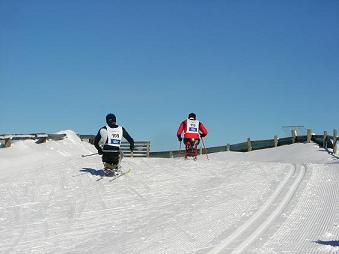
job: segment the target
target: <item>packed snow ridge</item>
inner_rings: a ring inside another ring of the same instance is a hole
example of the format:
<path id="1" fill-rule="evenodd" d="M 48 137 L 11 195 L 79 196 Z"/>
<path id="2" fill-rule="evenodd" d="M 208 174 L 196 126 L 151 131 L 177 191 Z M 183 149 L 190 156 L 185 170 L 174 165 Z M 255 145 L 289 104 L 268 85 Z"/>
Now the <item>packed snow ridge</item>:
<path id="1" fill-rule="evenodd" d="M 158 253 L 328 253 L 339 253 L 339 160 L 314 144 L 297 144 L 246 153 L 226 152 L 199 156 L 197 160 L 146 158 L 123 158 L 122 169 L 131 169 L 129 173 L 113 181 L 106 177 L 97 182 L 102 171 L 102 163 L 99 155 L 81 158 L 80 156 L 97 152 L 93 146 L 80 140 L 73 131 L 62 131 L 67 134 L 66 139 L 39 144 L 29 140 L 16 142 L 9 148 L 0 149 L 0 249 L 0 253 Z"/>

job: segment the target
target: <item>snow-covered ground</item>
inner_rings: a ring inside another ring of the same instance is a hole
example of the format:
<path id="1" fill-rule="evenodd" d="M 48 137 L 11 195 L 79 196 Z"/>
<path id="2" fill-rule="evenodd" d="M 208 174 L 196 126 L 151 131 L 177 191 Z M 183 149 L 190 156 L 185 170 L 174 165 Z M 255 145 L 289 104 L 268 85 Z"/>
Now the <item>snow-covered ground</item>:
<path id="1" fill-rule="evenodd" d="M 36 144 L 32 141 L 19 141 L 9 148 L 0 149 L 0 253 L 169 253 L 339 253 L 339 161 L 314 144 L 298 144 L 247 153 L 223 152 L 209 155 L 209 161 L 204 154 L 197 160 L 141 158 L 123 158 L 122 167 L 132 171 L 110 183 L 108 177 L 98 181 L 102 166 L 100 156 L 81 157 L 81 155 L 95 152 L 94 146 L 80 141 L 73 131 L 66 131 L 68 137 L 61 141 L 50 141 L 44 144 Z"/>

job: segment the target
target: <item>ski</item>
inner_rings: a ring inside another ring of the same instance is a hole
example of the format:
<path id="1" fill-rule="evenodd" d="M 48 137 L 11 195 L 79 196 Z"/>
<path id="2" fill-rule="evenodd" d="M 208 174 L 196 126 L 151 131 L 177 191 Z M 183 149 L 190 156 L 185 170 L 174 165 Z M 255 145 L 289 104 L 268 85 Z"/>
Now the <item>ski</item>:
<path id="1" fill-rule="evenodd" d="M 99 181 L 105 178 L 110 178 L 109 181 L 110 182 L 111 182 L 124 175 L 130 172 L 132 170 L 130 169 L 126 170 L 128 171 L 120 171 L 116 172 L 116 173 L 115 175 L 113 171 L 112 174 L 108 174 L 110 175 L 106 174 L 101 176 L 97 179 L 95 180 L 98 181 Z"/>
<path id="2" fill-rule="evenodd" d="M 104 174 L 103 175 L 99 175 L 101 176 L 97 179 L 95 180 L 98 181 L 99 181 L 106 177 L 113 177 L 115 176 L 115 172 L 113 170 L 107 169 L 102 170 L 104 171 Z M 120 165 L 119 170 L 121 167 Z M 117 171 L 116 173 L 118 173 Z"/>
<path id="3" fill-rule="evenodd" d="M 97 179 L 95 180 L 98 181 L 99 181 L 103 179 L 104 177 L 105 176 L 101 176 Z"/>
<path id="4" fill-rule="evenodd" d="M 122 171 L 117 175 L 113 176 L 113 178 L 108 181 L 111 182 L 124 175 L 125 175 L 131 171 L 131 169 L 126 170 L 128 171 L 122 172 Z"/>

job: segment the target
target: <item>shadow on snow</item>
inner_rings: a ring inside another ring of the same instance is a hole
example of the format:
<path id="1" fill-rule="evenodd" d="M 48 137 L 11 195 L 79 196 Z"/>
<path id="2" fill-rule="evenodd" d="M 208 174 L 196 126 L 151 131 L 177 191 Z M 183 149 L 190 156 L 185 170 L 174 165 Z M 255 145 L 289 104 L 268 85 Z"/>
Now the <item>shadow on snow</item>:
<path id="1" fill-rule="evenodd" d="M 104 176 L 105 174 L 103 169 L 99 169 L 99 170 L 91 168 L 83 168 L 79 171 L 85 173 L 90 173 L 91 175 L 100 176 Z"/>
<path id="2" fill-rule="evenodd" d="M 315 243 L 323 245 L 328 245 L 334 247 L 338 247 L 339 245 L 339 241 L 337 240 L 326 241 L 320 240 L 316 240 L 318 241 L 314 241 Z"/>

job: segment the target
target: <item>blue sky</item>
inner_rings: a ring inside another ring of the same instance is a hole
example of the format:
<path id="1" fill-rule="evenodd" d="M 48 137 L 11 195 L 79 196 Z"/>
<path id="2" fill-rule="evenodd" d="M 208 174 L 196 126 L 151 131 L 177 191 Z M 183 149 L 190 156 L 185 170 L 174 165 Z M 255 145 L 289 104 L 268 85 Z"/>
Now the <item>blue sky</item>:
<path id="1" fill-rule="evenodd" d="M 0 0 L 0 85 L 1 97 L 0 118 L 0 134 L 9 133 L 55 132 L 71 128 L 81 134 L 96 134 L 97 130 L 105 124 L 105 115 L 110 112 L 115 113 L 119 124 L 123 125 L 135 140 L 151 140 L 152 150 L 178 149 L 179 144 L 176 138 L 176 131 L 181 121 L 194 111 L 210 132 L 204 144 L 213 146 L 243 142 L 248 137 L 255 139 L 269 139 L 275 135 L 284 136 L 282 125 L 303 125 L 319 133 L 326 129 L 331 133 L 334 128 L 339 129 L 339 0 L 276 0 L 156 1 L 86 1 L 74 0 L 48 1 Z"/>

